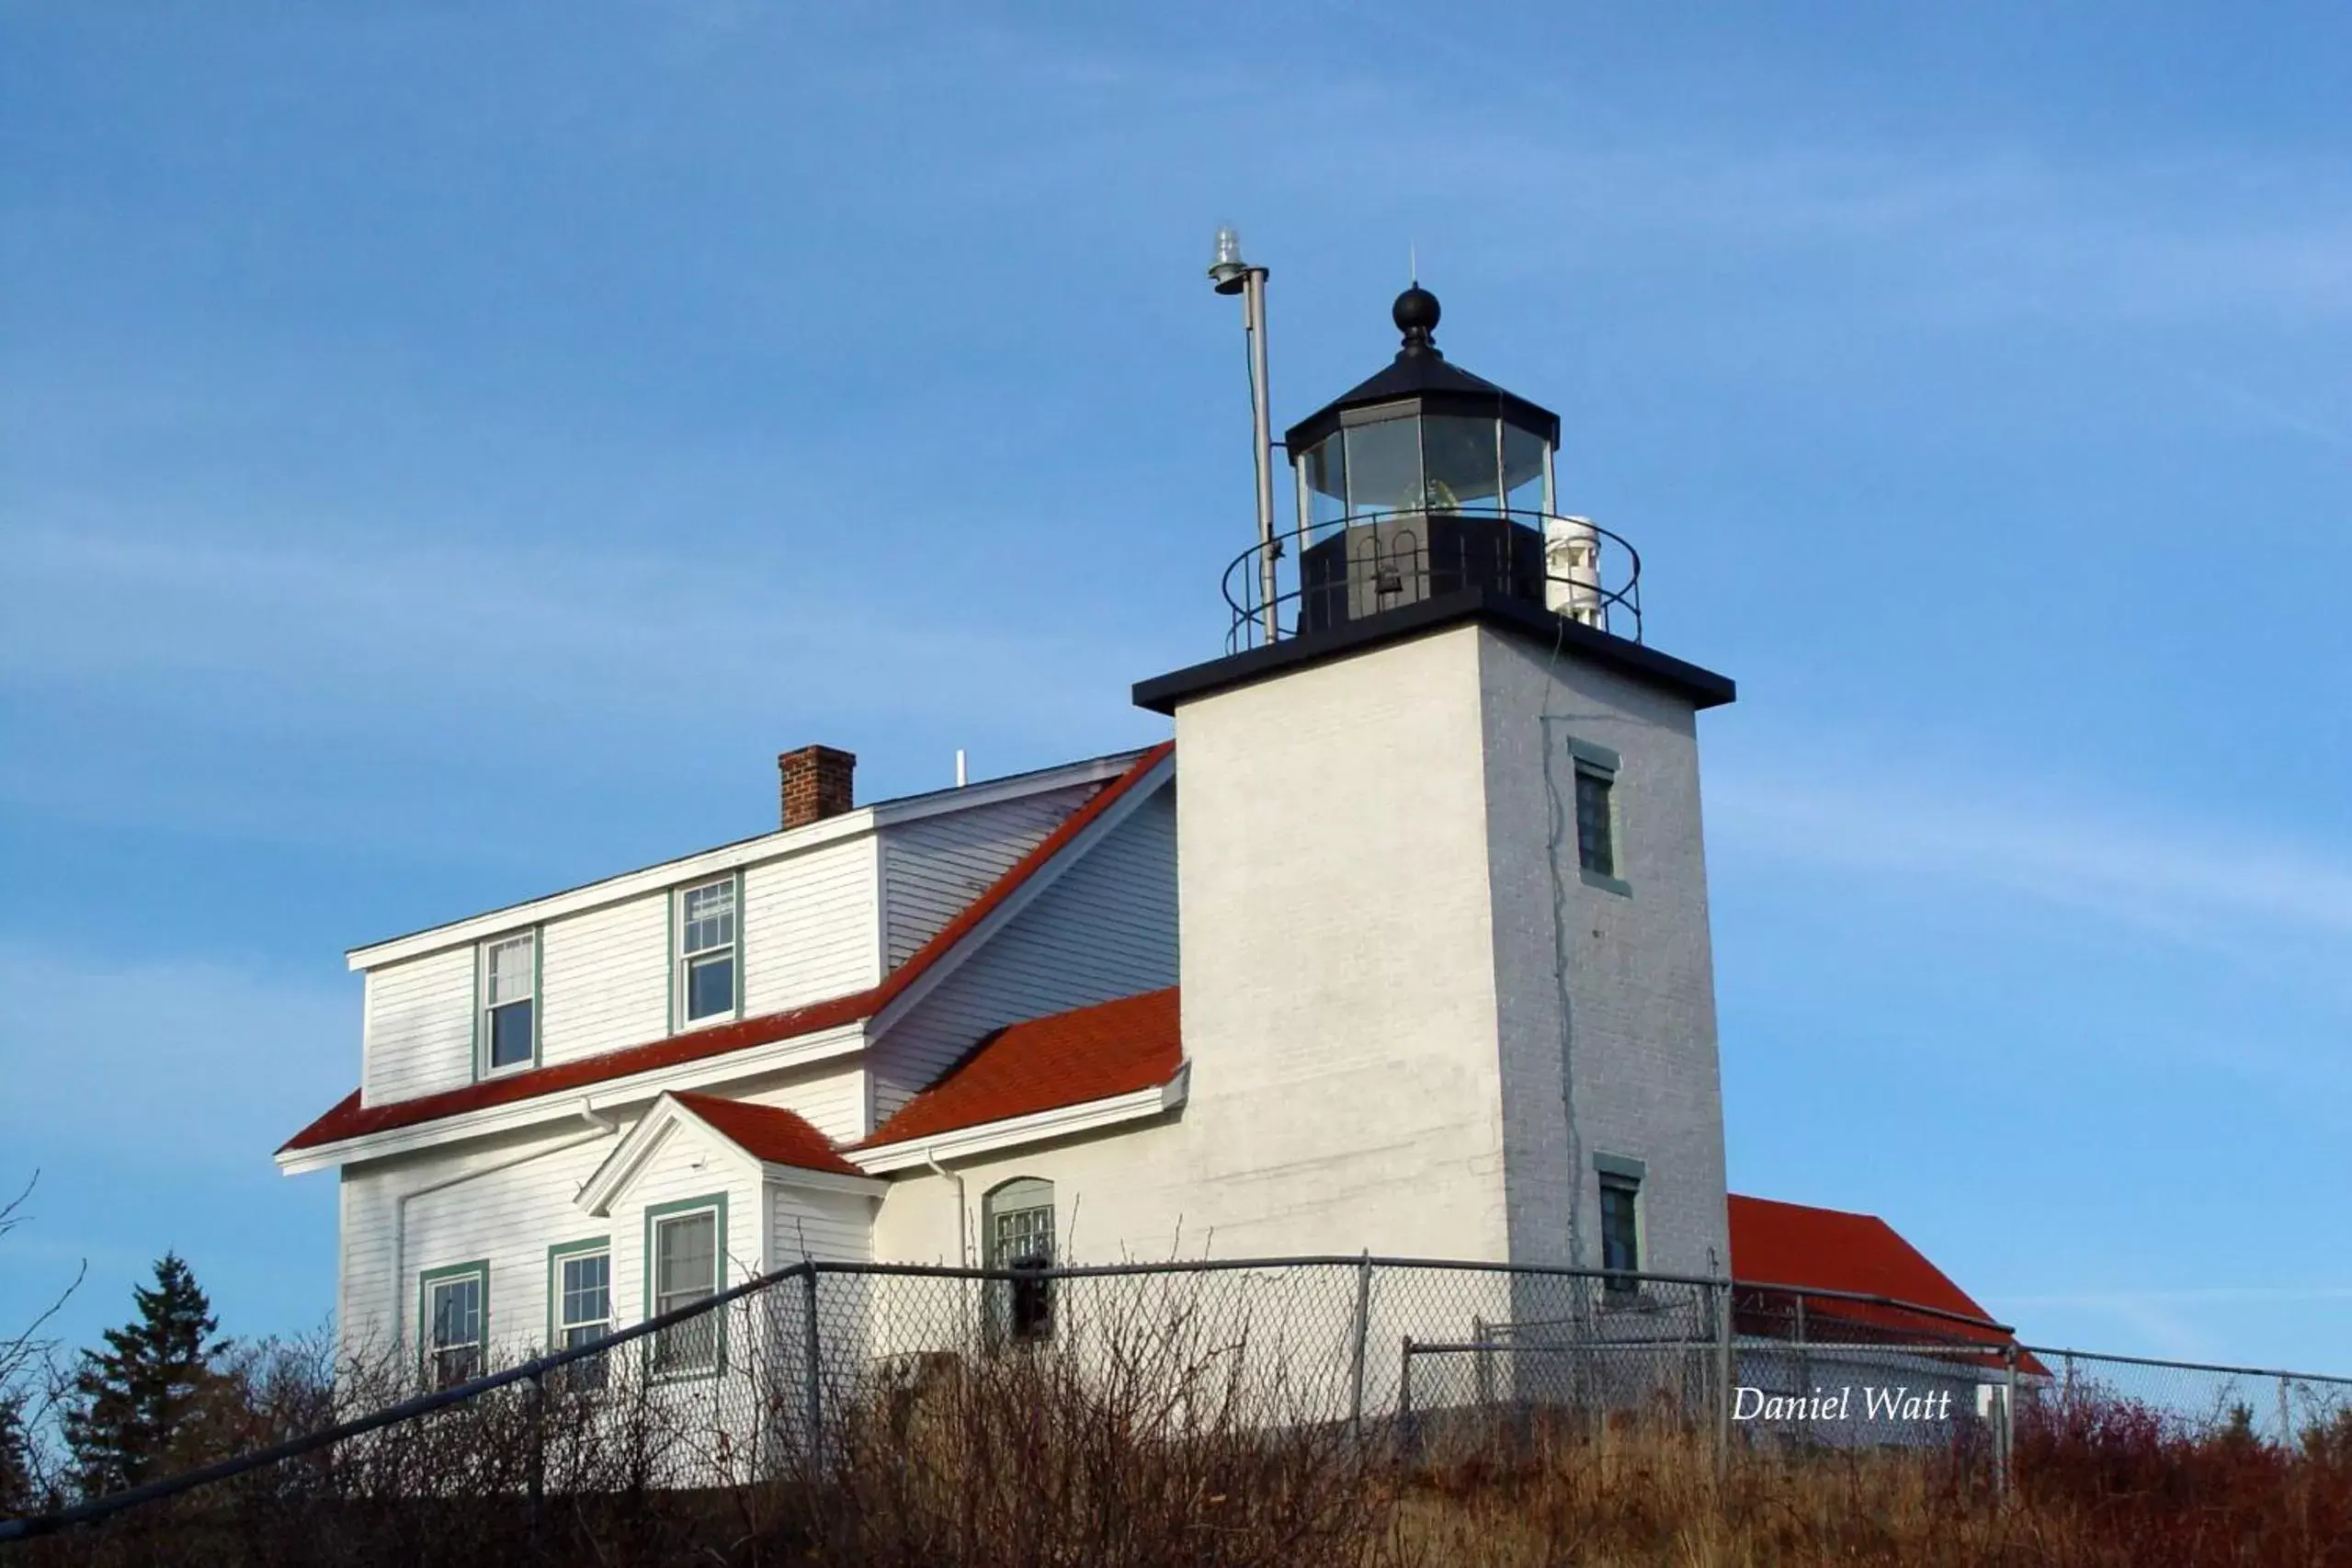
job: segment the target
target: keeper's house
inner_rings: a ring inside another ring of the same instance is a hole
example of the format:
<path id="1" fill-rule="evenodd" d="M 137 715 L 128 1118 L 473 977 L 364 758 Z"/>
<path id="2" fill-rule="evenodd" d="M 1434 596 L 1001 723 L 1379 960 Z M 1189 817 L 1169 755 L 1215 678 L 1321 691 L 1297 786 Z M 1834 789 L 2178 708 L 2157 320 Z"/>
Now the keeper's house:
<path id="1" fill-rule="evenodd" d="M 776 831 L 353 950 L 366 984 L 358 1088 L 278 1152 L 286 1173 L 335 1169 L 340 1182 L 339 1317 L 347 1341 L 414 1345 L 446 1378 L 480 1367 L 492 1347 L 578 1342 L 801 1258 L 922 1262 L 1376 1253 L 1714 1275 L 1741 1261 L 1728 1218 L 1698 752 L 1699 714 L 1733 699 L 1733 682 L 1641 642 L 1635 561 L 1616 538 L 1555 506 L 1556 416 L 1452 365 L 1434 345 L 1437 301 L 1416 287 L 1396 301 L 1403 347 L 1381 372 L 1288 431 L 1299 515 L 1228 574 L 1236 617 L 1225 655 L 1137 685 L 1134 700 L 1173 722 L 1168 744 L 892 801 L 856 803 L 850 755 L 815 745 L 784 755 Z"/>

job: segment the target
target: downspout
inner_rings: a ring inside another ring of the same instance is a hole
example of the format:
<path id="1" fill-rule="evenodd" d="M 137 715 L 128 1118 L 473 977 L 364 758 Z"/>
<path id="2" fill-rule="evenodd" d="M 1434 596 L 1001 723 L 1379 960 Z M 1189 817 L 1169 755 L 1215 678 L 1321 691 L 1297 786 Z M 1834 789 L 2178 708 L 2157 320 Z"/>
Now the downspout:
<path id="1" fill-rule="evenodd" d="M 926 1146 L 923 1156 L 926 1164 L 933 1173 L 952 1183 L 956 1191 L 959 1240 L 959 1267 L 971 1267 L 971 1259 L 968 1238 L 965 1181 L 963 1176 L 942 1166 Z"/>
<path id="2" fill-rule="evenodd" d="M 594 1111 L 591 1098 L 582 1099 L 577 1115 L 591 1124 L 594 1131 L 558 1143 L 403 1192 L 396 1198 L 391 1277 L 391 1335 L 396 1354 L 403 1341 L 403 1324 L 405 1299 L 405 1215 L 410 1200 L 579 1147 L 620 1131 L 618 1120 Z M 425 1325 L 419 1321 L 420 1347 Z"/>
<path id="3" fill-rule="evenodd" d="M 959 1267 L 970 1267 L 971 1260 L 968 1238 L 965 1182 L 963 1176 L 943 1166 L 926 1146 L 923 1158 L 932 1172 L 952 1184 L 955 1189 L 959 1240 Z M 961 1279 L 959 1292 L 966 1345 L 974 1344 L 971 1279 Z"/>

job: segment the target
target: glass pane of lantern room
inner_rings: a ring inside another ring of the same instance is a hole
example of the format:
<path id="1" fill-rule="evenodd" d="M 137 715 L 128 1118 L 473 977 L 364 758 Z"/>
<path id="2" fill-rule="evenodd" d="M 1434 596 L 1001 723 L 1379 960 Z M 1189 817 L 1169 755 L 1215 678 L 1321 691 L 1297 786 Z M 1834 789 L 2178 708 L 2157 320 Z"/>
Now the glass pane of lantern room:
<path id="1" fill-rule="evenodd" d="M 1433 508 L 1490 508 L 1496 503 L 1499 474 L 1498 420 L 1454 415 L 1432 415 L 1422 420 L 1427 501 Z"/>
<path id="2" fill-rule="evenodd" d="M 1346 438 L 1346 474 L 1349 515 L 1421 510 L 1420 422 L 1401 408 L 1396 415 L 1346 426 L 1343 432 Z"/>
<path id="3" fill-rule="evenodd" d="M 1515 512 L 1539 513 L 1545 509 L 1543 481 L 1545 441 L 1538 435 L 1506 422 L 1503 426 L 1502 446 L 1506 506 Z"/>
<path id="4" fill-rule="evenodd" d="M 1314 529 L 1343 519 L 1347 511 L 1345 453 L 1345 432 L 1335 432 L 1308 450 L 1302 460 L 1310 511 L 1304 522 Z"/>

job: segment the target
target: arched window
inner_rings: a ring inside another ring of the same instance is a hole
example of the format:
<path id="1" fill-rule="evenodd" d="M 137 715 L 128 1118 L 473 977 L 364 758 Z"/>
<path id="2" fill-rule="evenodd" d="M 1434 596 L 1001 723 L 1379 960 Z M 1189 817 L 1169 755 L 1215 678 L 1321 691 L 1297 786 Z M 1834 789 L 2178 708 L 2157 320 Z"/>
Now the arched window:
<path id="1" fill-rule="evenodd" d="M 1051 1337 L 1052 1330 L 1052 1280 L 1043 1273 L 1055 1266 L 1054 1192 L 1051 1181 L 1023 1177 L 1003 1183 L 984 1195 L 983 1225 L 986 1267 L 1039 1276 L 990 1281 L 991 1324 L 1005 1339 L 1039 1342 Z"/>

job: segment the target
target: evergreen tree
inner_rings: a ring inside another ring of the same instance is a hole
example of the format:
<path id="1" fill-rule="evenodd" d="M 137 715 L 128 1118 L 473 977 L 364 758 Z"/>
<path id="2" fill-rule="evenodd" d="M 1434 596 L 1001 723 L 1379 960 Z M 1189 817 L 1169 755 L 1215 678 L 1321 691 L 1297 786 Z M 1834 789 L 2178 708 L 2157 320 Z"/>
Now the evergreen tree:
<path id="1" fill-rule="evenodd" d="M 31 1513 L 38 1499 L 39 1488 L 33 1472 L 30 1441 L 23 1417 L 23 1400 L 17 1395 L 0 1393 L 0 1518 Z"/>
<path id="2" fill-rule="evenodd" d="M 106 1351 L 83 1350 L 64 1415 L 63 1433 L 84 1495 L 97 1495 L 152 1480 L 207 1458 L 204 1428 L 209 1408 L 217 1403 L 219 1377 L 211 1363 L 225 1348 L 206 1296 L 184 1260 L 169 1252 L 156 1263 L 154 1288 L 133 1287 L 138 1317 L 128 1325 L 105 1332 Z"/>

